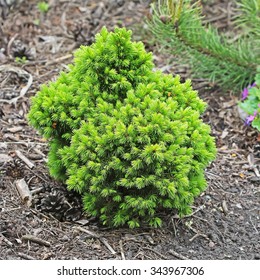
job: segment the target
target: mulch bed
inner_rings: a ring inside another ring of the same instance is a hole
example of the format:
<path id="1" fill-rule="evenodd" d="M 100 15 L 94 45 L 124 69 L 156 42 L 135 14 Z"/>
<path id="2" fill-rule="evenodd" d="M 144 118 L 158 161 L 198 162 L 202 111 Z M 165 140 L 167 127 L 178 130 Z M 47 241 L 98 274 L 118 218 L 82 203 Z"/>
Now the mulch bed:
<path id="1" fill-rule="evenodd" d="M 126 228 L 114 229 L 106 228 L 82 212 L 80 199 L 77 194 L 68 192 L 65 186 L 49 177 L 46 165 L 48 145 L 27 123 L 26 115 L 29 109 L 31 96 L 35 95 L 41 84 L 53 79 L 72 61 L 72 52 L 82 44 L 92 44 L 95 34 L 105 25 L 111 30 L 116 25 L 131 28 L 135 39 L 143 41 L 149 50 L 154 51 L 156 67 L 168 72 L 182 74 L 183 79 L 188 77 L 188 69 L 170 64 L 167 56 L 154 45 L 148 44 L 152 41 L 143 19 L 149 14 L 149 1 L 126 1 L 122 0 L 84 1 L 49 0 L 50 7 L 47 13 L 40 12 L 35 1 L 17 1 L 17 7 L 0 7 L 5 19 L 0 21 L 0 191 L 0 259 L 147 259 L 260 259 L 259 221 L 260 203 L 260 139 L 256 131 L 244 125 L 238 114 L 237 105 L 238 98 L 204 81 L 198 80 L 193 81 L 194 87 L 208 104 L 208 108 L 203 118 L 212 128 L 212 133 L 216 138 L 218 157 L 205 172 L 209 187 L 195 202 L 193 214 L 180 220 L 174 213 L 162 213 L 164 224 L 160 229 L 142 228 L 131 230 Z M 230 18 L 233 12 L 232 1 L 208 1 L 204 8 L 209 21 L 226 31 L 230 31 Z M 32 204 L 29 208 L 21 199 L 16 187 L 23 179 L 32 193 Z M 51 197 L 55 203 L 53 208 L 48 203 Z M 22 57 L 26 57 L 27 62 L 22 62 Z"/>

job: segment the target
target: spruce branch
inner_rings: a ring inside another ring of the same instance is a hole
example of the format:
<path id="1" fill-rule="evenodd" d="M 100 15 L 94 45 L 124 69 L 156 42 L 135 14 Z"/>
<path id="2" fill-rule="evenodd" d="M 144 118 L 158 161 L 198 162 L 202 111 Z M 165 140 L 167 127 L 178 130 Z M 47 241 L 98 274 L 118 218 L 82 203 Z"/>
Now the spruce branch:
<path id="1" fill-rule="evenodd" d="M 224 35 L 219 33 L 217 29 L 210 25 L 204 24 L 200 2 L 191 3 L 191 0 L 158 0 L 157 4 L 152 4 L 153 15 L 152 20 L 148 22 L 151 30 L 159 42 L 182 63 L 190 63 L 194 77 L 204 78 L 208 79 L 212 82 L 217 83 L 224 88 L 238 91 L 252 81 L 257 67 L 260 63 L 260 58 L 255 50 L 254 41 L 244 37 L 235 42 L 230 43 L 229 38 Z"/>
<path id="2" fill-rule="evenodd" d="M 158 214 L 164 209 L 175 209 L 181 217 L 190 214 L 194 200 L 206 187 L 204 172 L 207 165 L 216 157 L 216 147 L 208 125 L 204 124 L 200 116 L 205 110 L 206 105 L 192 88 L 189 80 L 182 84 L 179 76 L 166 75 L 159 71 L 153 71 L 152 55 L 146 52 L 142 43 L 131 42 L 131 30 L 116 28 L 114 32 L 109 32 L 104 27 L 91 46 L 82 46 L 75 54 L 74 62 L 67 73 L 63 73 L 54 81 L 43 87 L 32 100 L 32 104 L 28 117 L 31 124 L 43 135 L 49 139 L 50 147 L 48 164 L 51 175 L 67 184 L 69 190 L 74 190 L 82 195 L 84 210 L 93 216 L 97 216 L 104 225 L 117 226 L 127 225 L 131 228 L 138 227 L 143 223 L 155 227 L 161 226 L 162 222 Z M 178 15 L 180 6 L 172 6 L 171 11 Z"/>

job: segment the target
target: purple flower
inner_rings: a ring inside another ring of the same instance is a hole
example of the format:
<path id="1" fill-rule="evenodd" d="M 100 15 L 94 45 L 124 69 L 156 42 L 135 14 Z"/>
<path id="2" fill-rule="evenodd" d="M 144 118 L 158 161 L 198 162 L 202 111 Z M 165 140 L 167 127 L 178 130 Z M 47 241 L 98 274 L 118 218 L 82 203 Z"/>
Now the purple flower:
<path id="1" fill-rule="evenodd" d="M 248 88 L 244 88 L 243 92 L 242 93 L 242 100 L 245 100 L 247 97 L 249 93 L 249 92 Z"/>
<path id="2" fill-rule="evenodd" d="M 250 115 L 246 118 L 245 123 L 246 125 L 250 125 L 253 120 L 254 120 L 257 115 L 257 111 L 255 111 L 253 115 Z"/>
<path id="3" fill-rule="evenodd" d="M 253 83 L 253 84 L 248 87 L 250 88 L 255 87 L 256 86 L 256 82 Z"/>
<path id="4" fill-rule="evenodd" d="M 249 89 L 256 86 L 256 85 L 255 81 L 253 84 L 248 86 L 249 87 L 244 88 L 242 92 L 242 100 L 244 100 L 248 97 L 249 91 Z"/>

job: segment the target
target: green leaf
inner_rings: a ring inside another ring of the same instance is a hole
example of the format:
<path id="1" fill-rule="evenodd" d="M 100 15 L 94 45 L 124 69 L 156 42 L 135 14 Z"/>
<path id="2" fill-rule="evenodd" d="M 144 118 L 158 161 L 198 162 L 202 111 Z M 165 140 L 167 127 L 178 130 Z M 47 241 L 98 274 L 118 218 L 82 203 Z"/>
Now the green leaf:
<path id="1" fill-rule="evenodd" d="M 260 130 L 260 117 L 259 117 L 255 119 L 254 119 L 252 123 L 252 127 L 256 128 L 259 132 Z"/>

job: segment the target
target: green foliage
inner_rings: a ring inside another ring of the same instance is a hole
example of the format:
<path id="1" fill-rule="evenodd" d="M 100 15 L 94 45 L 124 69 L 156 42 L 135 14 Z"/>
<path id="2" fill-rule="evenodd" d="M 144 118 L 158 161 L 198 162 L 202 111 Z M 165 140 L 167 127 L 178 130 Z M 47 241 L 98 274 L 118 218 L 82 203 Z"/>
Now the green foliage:
<path id="1" fill-rule="evenodd" d="M 42 86 L 41 90 L 33 100 L 33 105 L 29 114 L 29 118 L 32 125 L 45 137 L 51 140 L 49 159 L 50 174 L 57 179 L 64 179 L 64 166 L 57 151 L 64 146 L 69 145 L 74 130 L 80 128 L 82 120 L 86 120 L 95 113 L 96 102 L 101 98 L 107 102 L 106 107 L 113 107 L 117 100 L 123 100 L 126 96 L 127 91 L 132 88 L 136 87 L 138 83 L 145 83 L 153 67 L 152 58 L 152 54 L 144 52 L 144 46 L 140 43 L 133 43 L 130 41 L 131 33 L 123 30 L 119 30 L 114 34 L 109 34 L 105 28 L 96 37 L 96 43 L 89 47 L 82 46 L 79 50 L 75 52 L 75 65 L 69 65 L 70 73 L 61 73 L 57 81 Z"/>
<path id="2" fill-rule="evenodd" d="M 38 3 L 37 6 L 40 12 L 45 13 L 47 13 L 49 9 L 49 4 L 46 2 L 42 1 Z"/>
<path id="3" fill-rule="evenodd" d="M 255 83 L 252 85 L 244 89 L 243 94 L 243 98 L 242 96 L 243 101 L 239 103 L 240 108 L 245 112 L 249 115 L 248 116 L 246 120 L 246 124 L 250 124 L 255 128 L 260 131 L 260 68 L 259 68 L 255 79 Z"/>
<path id="4" fill-rule="evenodd" d="M 96 37 L 96 42 L 90 46 L 83 46 L 75 52 L 74 64 L 70 65 L 68 73 L 61 73 L 56 81 L 43 86 L 33 99 L 28 117 L 31 124 L 45 137 L 50 140 L 50 147 L 48 163 L 51 175 L 66 182 L 68 188 L 82 194 L 85 211 L 99 218 L 103 224 L 116 227 L 126 225 L 131 228 L 138 227 L 144 222 L 154 227 L 161 226 L 162 222 L 157 214 L 164 209 L 176 209 L 180 215 L 189 214 L 194 200 L 206 187 L 203 169 L 214 159 L 216 152 L 214 141 L 210 134 L 210 127 L 203 123 L 200 117 L 205 109 L 205 104 L 192 88 L 189 80 L 180 84 L 180 78 L 153 71 L 152 54 L 146 52 L 142 43 L 131 41 L 131 31 L 117 28 L 111 34 L 104 28 Z"/>
<path id="5" fill-rule="evenodd" d="M 150 28 L 160 44 L 173 54 L 180 64 L 187 63 L 191 65 L 192 71 L 194 77 L 205 78 L 215 83 L 218 83 L 222 88 L 232 90 L 237 93 L 244 87 L 252 82 L 258 65 L 260 64 L 259 33 L 259 11 L 260 5 L 259 0 L 241 0 L 241 17 L 236 19 L 237 25 L 243 28 L 248 27 L 247 32 L 236 41 L 232 40 L 224 34 L 220 34 L 217 29 L 211 25 L 203 23 L 202 8 L 199 1 L 194 3 L 190 0 L 158 0 L 157 3 L 152 5 L 153 15 L 152 19 L 149 23 Z"/>
<path id="6" fill-rule="evenodd" d="M 251 36 L 252 40 L 256 39 L 256 42 L 257 40 L 259 45 L 260 35 L 260 27 L 259 29 L 260 23 L 260 0 L 239 0 L 237 4 L 238 4 L 239 9 L 238 7 L 239 16 L 236 17 L 235 21 L 237 26 L 243 29 L 246 34 L 246 35 Z"/>
<path id="7" fill-rule="evenodd" d="M 25 56 L 21 57 L 17 57 L 19 56 L 15 57 L 15 62 L 18 64 L 25 64 L 27 62 L 27 58 Z"/>

